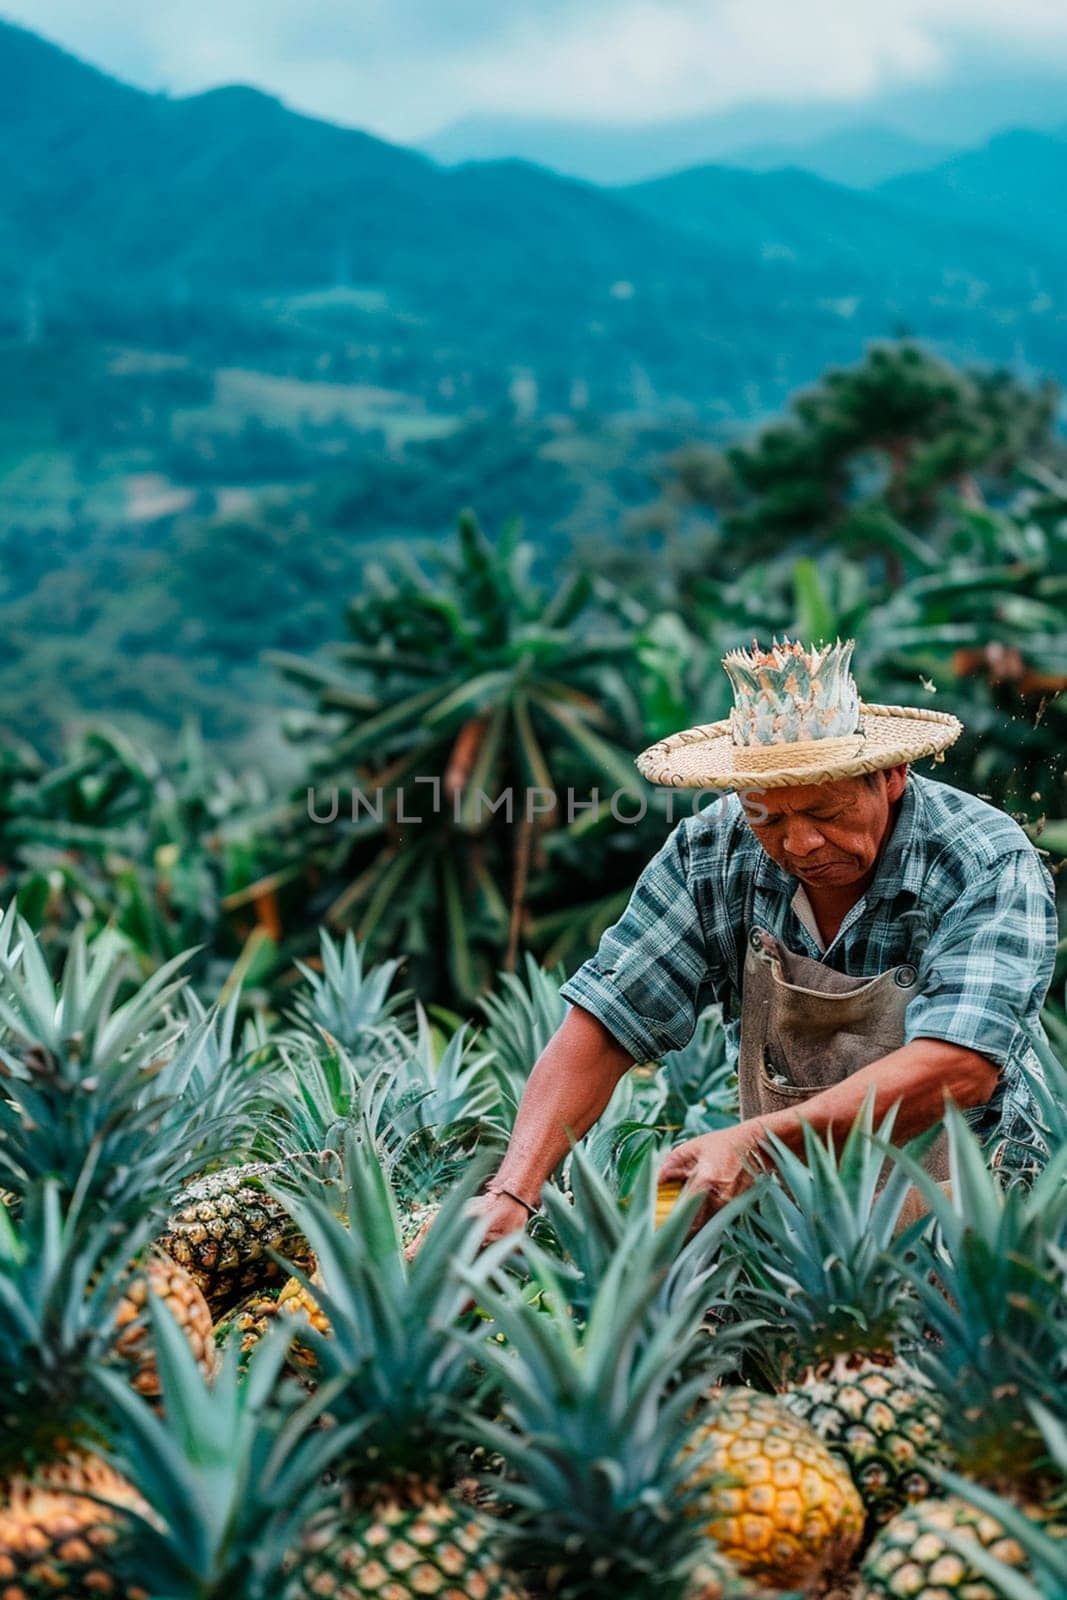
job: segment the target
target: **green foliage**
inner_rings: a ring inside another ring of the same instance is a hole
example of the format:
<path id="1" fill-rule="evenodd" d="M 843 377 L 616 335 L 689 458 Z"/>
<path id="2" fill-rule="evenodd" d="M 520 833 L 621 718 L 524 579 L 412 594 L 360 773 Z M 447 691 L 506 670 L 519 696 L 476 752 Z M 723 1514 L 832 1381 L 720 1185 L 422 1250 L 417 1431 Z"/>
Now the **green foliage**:
<path id="1" fill-rule="evenodd" d="M 193 944 L 192 981 L 250 1007 L 288 1009 L 303 970 L 325 963 L 304 1011 L 344 1043 L 352 1009 L 371 1003 L 352 955 L 316 956 L 316 928 L 355 935 L 366 962 L 406 961 L 403 979 L 420 999 L 468 1017 L 499 971 L 576 966 L 621 912 L 638 873 L 670 828 L 665 795 L 638 780 L 633 754 L 675 728 L 727 715 L 730 689 L 718 661 L 726 649 L 774 634 L 857 638 L 856 669 L 865 700 L 951 708 L 966 726 L 936 774 L 1014 813 L 1055 856 L 1067 810 L 1067 484 L 1049 427 L 1051 395 L 994 373 L 963 371 L 907 342 L 881 346 L 797 396 L 790 416 L 746 443 L 708 450 L 665 425 L 612 434 L 593 420 L 534 423 L 497 412 L 463 430 L 403 447 L 394 499 L 399 508 L 424 470 L 443 472 L 441 494 L 425 514 L 437 528 L 465 492 L 464 450 L 484 451 L 485 481 L 512 483 L 537 511 L 534 465 L 550 461 L 582 485 L 574 559 L 564 562 L 561 544 L 508 523 L 494 540 L 465 512 L 453 538 L 417 554 L 393 512 L 377 527 L 374 497 L 344 511 L 339 481 L 259 508 L 254 538 L 207 518 L 195 553 L 149 540 L 152 570 L 202 590 L 237 659 L 283 644 L 271 700 L 290 699 L 284 754 L 277 716 L 264 745 L 276 768 L 231 774 L 190 723 L 164 755 L 116 725 L 83 728 L 56 761 L 14 741 L 0 747 L 0 899 L 12 899 L 57 961 L 77 921 L 119 932 L 145 975 Z M 189 403 L 207 392 L 189 365 L 121 359 L 114 373 L 82 346 L 67 352 L 102 407 L 119 380 L 135 385 L 128 414 L 141 416 L 151 395 Z M 604 494 L 639 500 L 652 448 L 662 449 L 662 537 L 604 542 Z M 213 401 L 230 418 L 296 404 L 281 378 L 254 380 L 235 358 Z M 124 570 L 104 538 L 93 594 L 123 593 Z M 191 693 L 169 670 L 138 675 L 174 707 Z M 347 640 L 304 654 L 331 631 L 335 596 L 349 594 Z M 151 602 L 122 624 L 147 638 L 160 619 Z M 58 616 L 16 623 L 47 642 L 68 612 Z M 403 535 L 404 542 L 351 544 L 356 529 Z M 86 660 L 96 638 L 72 612 Z M 499 1058 L 495 1071 L 519 1084 L 524 1070 Z M 316 329 L 326 308 L 303 308 Z"/>

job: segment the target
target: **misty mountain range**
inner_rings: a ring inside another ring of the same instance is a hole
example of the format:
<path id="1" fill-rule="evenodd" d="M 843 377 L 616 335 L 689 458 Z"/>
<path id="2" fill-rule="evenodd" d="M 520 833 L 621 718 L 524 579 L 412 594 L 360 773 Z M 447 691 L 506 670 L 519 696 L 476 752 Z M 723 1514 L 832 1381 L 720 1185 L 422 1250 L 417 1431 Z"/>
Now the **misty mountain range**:
<path id="1" fill-rule="evenodd" d="M 327 292 L 337 295 L 338 336 L 377 364 L 368 381 L 383 380 L 389 359 L 403 364 L 406 384 L 430 394 L 471 374 L 531 372 L 546 404 L 567 405 L 577 383 L 596 407 L 763 409 L 832 360 L 854 360 L 865 340 L 907 329 L 962 357 L 1056 372 L 1067 365 L 1067 218 L 1058 202 L 1067 180 L 1067 141 L 1057 127 L 1002 132 L 977 149 L 947 155 L 918 118 L 914 134 L 890 133 L 878 174 L 852 172 L 863 189 L 775 162 L 775 139 L 758 144 L 734 116 L 751 167 L 706 162 L 647 181 L 598 186 L 513 158 L 444 165 L 427 155 L 299 114 L 255 89 L 236 86 L 178 99 L 125 86 L 21 28 L 0 24 L 0 318 L 8 337 L 25 335 L 28 298 L 38 326 L 98 325 L 128 333 L 164 312 L 173 326 L 202 317 L 270 320 L 284 343 L 292 297 Z M 810 134 L 834 159 L 842 172 L 843 135 L 830 129 Z M 1052 108 L 1034 100 L 1035 119 Z"/>
<path id="2" fill-rule="evenodd" d="M 1063 71 L 1032 69 L 1026 73 L 964 56 L 946 81 L 885 89 L 856 105 L 834 101 L 744 103 L 724 111 L 648 125 L 620 126 L 532 118 L 476 116 L 463 118 L 422 142 L 423 151 L 447 165 L 469 160 L 520 158 L 593 182 L 618 185 L 646 180 L 688 167 L 717 162 L 757 172 L 792 165 L 830 180 L 863 188 L 932 165 L 1017 127 L 1053 132 L 1067 124 Z"/>

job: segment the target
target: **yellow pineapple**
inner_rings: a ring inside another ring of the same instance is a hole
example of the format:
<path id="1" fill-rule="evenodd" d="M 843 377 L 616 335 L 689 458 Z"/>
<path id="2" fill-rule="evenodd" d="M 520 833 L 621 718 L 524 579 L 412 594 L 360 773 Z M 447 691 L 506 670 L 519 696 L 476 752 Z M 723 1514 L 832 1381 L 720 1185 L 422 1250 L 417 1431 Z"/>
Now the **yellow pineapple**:
<path id="1" fill-rule="evenodd" d="M 29 1477 L 16 1475 L 0 1488 L 0 1595 L 5 1600 L 97 1600 L 104 1595 L 128 1600 L 150 1600 L 142 1588 L 119 1589 L 111 1557 L 120 1537 L 122 1508 L 149 1515 L 145 1502 L 120 1475 L 95 1456 L 69 1450 Z M 116 1509 L 100 1504 L 100 1499 L 113 1503 Z"/>
<path id="2" fill-rule="evenodd" d="M 291 1275 L 279 1289 L 258 1291 L 247 1297 L 221 1319 L 214 1329 L 215 1345 L 222 1345 L 232 1337 L 238 1338 L 241 1361 L 246 1361 L 256 1345 L 280 1317 L 302 1317 L 318 1334 L 329 1335 L 329 1322 L 310 1289 L 297 1277 Z M 287 1360 L 292 1369 L 306 1369 L 313 1364 L 313 1356 L 308 1347 L 297 1338 L 289 1345 Z M 323 1287 L 321 1274 L 316 1266 L 309 1281 L 317 1287 Z"/>
<path id="3" fill-rule="evenodd" d="M 270 1256 L 272 1251 L 303 1268 L 309 1261 L 308 1247 L 283 1206 L 267 1189 L 266 1184 L 287 1175 L 287 1163 L 251 1163 L 210 1174 L 189 1185 L 177 1198 L 172 1216 L 158 1241 L 159 1247 L 191 1275 L 216 1316 L 238 1302 L 248 1292 L 285 1279 L 286 1271 Z"/>
<path id="4" fill-rule="evenodd" d="M 158 1397 L 160 1388 L 154 1350 L 144 1317 L 149 1292 L 163 1302 L 182 1330 L 205 1377 L 210 1379 L 216 1370 L 217 1360 L 211 1313 L 203 1294 L 187 1272 L 162 1253 L 154 1253 L 148 1260 L 144 1270 L 133 1279 L 119 1303 L 114 1322 L 121 1331 L 114 1345 L 115 1352 L 134 1365 L 133 1385 L 143 1396 Z"/>
<path id="5" fill-rule="evenodd" d="M 657 1227 L 662 1226 L 682 1194 L 683 1184 L 674 1180 L 659 1184 L 656 1192 L 655 1209 L 655 1222 Z"/>
<path id="6" fill-rule="evenodd" d="M 935 1387 L 952 1398 L 944 1413 L 944 1431 L 960 1467 L 985 1499 L 981 1509 L 965 1497 L 964 1479 L 945 1473 L 947 1492 L 904 1509 L 881 1530 L 866 1554 L 861 1573 L 864 1600 L 886 1600 L 904 1594 L 930 1600 L 952 1593 L 985 1600 L 1002 1592 L 984 1573 L 987 1555 L 1008 1567 L 1024 1567 L 1026 1557 L 1011 1528 L 1042 1523 L 1049 1538 L 1066 1536 L 1061 1477 L 1051 1459 L 1050 1442 L 1067 1424 L 1067 1301 L 1064 1294 L 1063 1240 L 1067 1237 L 1067 1148 L 1060 1151 L 1030 1186 L 1002 1187 L 961 1115 L 951 1107 L 946 1118 L 954 1177 L 951 1194 L 945 1195 L 920 1170 L 912 1173 L 937 1217 L 938 1237 L 921 1243 L 912 1277 L 932 1336 L 914 1355 Z M 1002 1501 L 1004 1520 L 987 1507 L 990 1499 Z"/>
<path id="7" fill-rule="evenodd" d="M 712 1447 L 698 1474 L 708 1485 L 704 1514 L 711 1513 L 707 1531 L 733 1566 L 758 1581 L 779 1588 L 801 1587 L 844 1570 L 858 1546 L 864 1527 L 864 1506 L 845 1466 L 832 1455 L 812 1427 L 794 1416 L 779 1399 L 740 1387 L 723 1390 L 701 1415 L 694 1433 L 694 1447 Z"/>

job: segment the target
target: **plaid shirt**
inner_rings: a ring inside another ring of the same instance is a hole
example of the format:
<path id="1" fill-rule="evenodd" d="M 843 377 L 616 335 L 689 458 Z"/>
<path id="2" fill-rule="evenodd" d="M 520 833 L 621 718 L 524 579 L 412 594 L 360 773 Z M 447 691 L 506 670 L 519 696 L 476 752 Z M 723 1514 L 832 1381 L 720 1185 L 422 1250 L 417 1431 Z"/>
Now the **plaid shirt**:
<path id="1" fill-rule="evenodd" d="M 678 824 L 641 874 L 621 919 L 604 933 L 597 951 L 562 988 L 563 997 L 595 1015 L 638 1061 L 654 1060 L 688 1042 L 703 1008 L 717 1002 L 723 1008 L 728 1048 L 736 1061 L 740 1030 L 741 985 L 748 932 L 761 924 L 791 949 L 825 962 L 843 974 L 868 978 L 902 962 L 916 965 L 920 985 L 905 1014 L 905 1041 L 928 1036 L 979 1051 L 1002 1070 L 993 1100 L 967 1115 L 980 1136 L 1031 1143 L 1025 1071 L 1041 1072 L 1023 1027 L 1040 1032 L 1040 1013 L 1052 976 L 1058 934 L 1052 877 L 1021 828 L 1000 810 L 965 792 L 910 771 L 894 828 L 864 897 L 850 910 L 825 950 L 806 919 L 797 881 L 767 855 L 746 822 L 738 795 L 729 793 Z"/>

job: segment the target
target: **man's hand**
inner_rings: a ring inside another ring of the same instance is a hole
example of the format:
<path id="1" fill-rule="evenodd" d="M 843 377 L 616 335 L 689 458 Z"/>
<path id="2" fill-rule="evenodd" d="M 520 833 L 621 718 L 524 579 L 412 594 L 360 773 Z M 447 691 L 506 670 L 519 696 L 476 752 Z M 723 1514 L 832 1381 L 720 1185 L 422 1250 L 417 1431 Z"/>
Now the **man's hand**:
<path id="1" fill-rule="evenodd" d="M 467 1206 L 466 1215 L 472 1218 L 482 1218 L 484 1231 L 481 1241 L 482 1248 L 498 1239 L 521 1231 L 529 1219 L 529 1214 L 525 1207 L 505 1196 L 489 1193 L 485 1193 L 474 1198 Z M 423 1225 L 415 1237 L 405 1246 L 404 1255 L 409 1262 L 414 1260 L 434 1223 L 435 1217 L 431 1216 Z"/>
<path id="2" fill-rule="evenodd" d="M 658 1183 L 683 1183 L 690 1192 L 699 1191 L 704 1197 L 693 1225 L 693 1231 L 699 1230 L 721 1207 L 753 1184 L 753 1174 L 746 1166 L 755 1149 L 752 1128 L 743 1123 L 690 1139 L 673 1148 L 666 1156 L 658 1174 Z"/>
<path id="3" fill-rule="evenodd" d="M 472 1200 L 467 1209 L 468 1216 L 481 1218 L 484 1225 L 483 1246 L 514 1233 L 522 1231 L 529 1220 L 530 1213 L 522 1204 L 502 1194 L 486 1193 Z"/>

